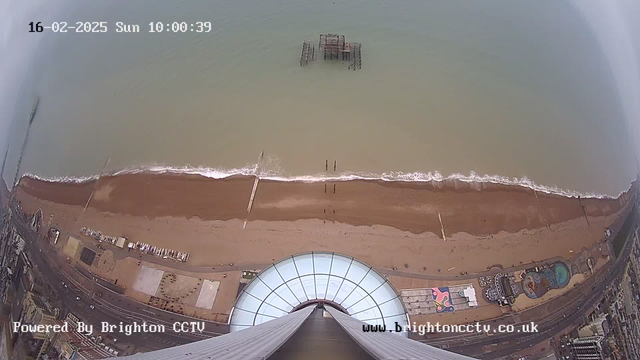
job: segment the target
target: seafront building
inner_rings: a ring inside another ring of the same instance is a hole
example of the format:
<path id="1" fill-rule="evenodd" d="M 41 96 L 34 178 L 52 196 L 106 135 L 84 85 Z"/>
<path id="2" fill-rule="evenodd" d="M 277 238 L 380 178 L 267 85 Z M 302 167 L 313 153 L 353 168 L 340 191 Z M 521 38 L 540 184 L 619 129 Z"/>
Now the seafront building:
<path id="1" fill-rule="evenodd" d="M 602 344 L 604 338 L 601 336 L 593 336 L 589 337 L 574 339 L 571 344 L 571 348 L 572 354 L 574 359 L 579 360 L 600 360 L 604 359 Z"/>
<path id="2" fill-rule="evenodd" d="M 588 324 L 582 327 L 578 330 L 578 334 L 580 337 L 601 336 L 606 336 L 608 332 L 609 327 L 606 318 L 606 314 L 602 313 L 596 318 Z"/>
<path id="3" fill-rule="evenodd" d="M 77 317 L 70 313 L 64 321 L 69 324 L 69 332 L 60 332 L 53 343 L 52 341 L 52 346 L 59 355 L 61 359 L 73 360 L 80 359 L 99 359 L 117 356 L 118 352 L 103 343 L 99 337 L 79 333 L 74 323 L 77 323 Z"/>
<path id="4" fill-rule="evenodd" d="M 52 313 L 44 300 L 40 296 L 28 291 L 23 302 L 23 314 L 21 324 L 38 325 L 50 325 L 63 324 L 56 320 L 56 316 Z M 31 332 L 30 335 L 35 340 L 38 356 L 35 358 L 39 358 L 47 349 L 50 343 L 52 343 L 58 335 L 58 333 L 51 331 L 47 332 Z"/>

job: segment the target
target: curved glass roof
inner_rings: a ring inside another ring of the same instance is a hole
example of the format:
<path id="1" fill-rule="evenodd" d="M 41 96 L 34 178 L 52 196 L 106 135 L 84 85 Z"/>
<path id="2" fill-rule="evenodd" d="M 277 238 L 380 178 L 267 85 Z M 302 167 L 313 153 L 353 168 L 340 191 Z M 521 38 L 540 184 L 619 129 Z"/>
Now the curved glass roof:
<path id="1" fill-rule="evenodd" d="M 371 267 L 353 258 L 333 253 L 315 252 L 290 257 L 272 265 L 264 270 L 246 286 L 240 295 L 232 312 L 229 323 L 231 332 L 241 330 L 286 315 L 303 303 L 324 300 L 338 305 L 353 317 L 370 324 L 386 324 L 388 328 L 395 328 L 396 322 L 404 327 L 409 321 L 401 299 L 386 278 L 381 275 Z"/>

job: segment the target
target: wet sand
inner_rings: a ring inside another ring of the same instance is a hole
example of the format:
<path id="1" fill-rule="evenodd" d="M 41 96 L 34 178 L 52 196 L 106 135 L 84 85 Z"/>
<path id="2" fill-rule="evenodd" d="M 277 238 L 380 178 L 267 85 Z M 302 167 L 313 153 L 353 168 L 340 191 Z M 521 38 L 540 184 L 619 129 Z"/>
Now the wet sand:
<path id="1" fill-rule="evenodd" d="M 416 234 L 431 232 L 442 237 L 442 226 L 446 237 L 461 232 L 482 237 L 504 231 L 513 233 L 526 229 L 536 229 L 578 218 L 607 216 L 618 212 L 630 197 L 627 192 L 617 199 L 582 199 L 539 193 L 525 187 L 461 182 L 427 183 L 394 182 L 357 180 L 332 183 L 316 183 L 260 181 L 251 213 L 247 217 L 247 208 L 254 181 L 254 177 L 242 176 L 220 179 L 212 179 L 196 175 L 137 174 L 104 177 L 100 180 L 89 206 L 99 211 L 155 218 L 168 216 L 190 218 L 195 217 L 205 220 L 221 220 L 240 219 L 274 221 L 290 221 L 312 219 L 331 221 L 357 226 L 383 225 Z M 84 206 L 95 186 L 95 182 L 79 184 L 47 182 L 24 177 L 20 184 L 20 191 L 42 200 L 63 204 Z"/>
<path id="2" fill-rule="evenodd" d="M 101 179 L 87 211 L 81 213 L 94 184 L 57 184 L 24 178 L 18 196 L 25 210 L 32 213 L 41 207 L 48 225 L 60 227 L 65 233 L 78 233 L 82 225 L 98 229 L 108 234 L 126 236 L 132 240 L 192 253 L 188 266 L 216 266 L 220 264 L 267 264 L 293 254 L 309 251 L 332 251 L 353 256 L 375 267 L 426 274 L 454 276 L 464 271 L 471 273 L 486 271 L 489 266 L 500 264 L 507 267 L 560 256 L 570 258 L 579 252 L 603 241 L 604 230 L 617 218 L 630 197 L 628 193 L 617 199 L 580 199 L 537 193 L 525 188 L 485 184 L 482 190 L 473 189 L 467 184 L 392 183 L 369 181 L 339 182 L 333 194 L 333 183 L 327 183 L 327 194 L 322 183 L 302 183 L 261 181 L 246 228 L 242 229 L 254 178 L 240 177 L 216 180 L 195 176 L 160 175 L 126 175 Z M 445 229 L 446 241 L 443 241 L 438 211 Z"/>

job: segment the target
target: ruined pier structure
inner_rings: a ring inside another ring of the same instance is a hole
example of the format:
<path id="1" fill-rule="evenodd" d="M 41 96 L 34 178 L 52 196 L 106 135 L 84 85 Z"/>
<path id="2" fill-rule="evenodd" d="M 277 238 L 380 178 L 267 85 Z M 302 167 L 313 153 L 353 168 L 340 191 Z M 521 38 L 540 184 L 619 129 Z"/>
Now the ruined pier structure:
<path id="1" fill-rule="evenodd" d="M 319 52 L 323 54 L 323 59 L 349 61 L 349 68 L 354 70 L 362 68 L 361 48 L 361 43 L 357 42 L 346 42 L 344 35 L 334 34 L 321 34 L 319 40 Z M 302 47 L 300 59 L 300 66 L 304 66 L 316 59 L 315 48 L 313 42 L 309 41 L 304 41 Z"/>
<path id="2" fill-rule="evenodd" d="M 312 41 L 304 41 L 302 47 L 302 49 L 300 57 L 300 66 L 304 66 L 306 65 L 311 61 L 315 61 L 315 47 Z"/>

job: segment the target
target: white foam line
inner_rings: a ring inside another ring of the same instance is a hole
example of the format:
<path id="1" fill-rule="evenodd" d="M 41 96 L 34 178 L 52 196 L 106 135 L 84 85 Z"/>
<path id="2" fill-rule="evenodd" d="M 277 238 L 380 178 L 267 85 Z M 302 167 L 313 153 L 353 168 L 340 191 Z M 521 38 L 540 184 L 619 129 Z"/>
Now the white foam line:
<path id="1" fill-rule="evenodd" d="M 397 182 L 432 182 L 436 186 L 447 181 L 457 181 L 480 184 L 484 183 L 493 184 L 518 186 L 529 188 L 537 192 L 571 197 L 594 198 L 617 198 L 627 190 L 622 191 L 616 196 L 594 193 L 595 192 L 586 193 L 549 186 L 537 184 L 526 177 L 518 178 L 511 178 L 499 175 L 479 175 L 472 171 L 468 176 L 457 173 L 445 177 L 438 171 L 424 173 L 418 172 L 407 173 L 401 172 L 392 172 L 379 174 L 369 173 L 347 172 L 337 176 L 327 176 L 323 174 L 296 176 L 285 176 L 261 168 L 260 180 L 264 180 L 288 182 L 303 182 L 307 183 L 320 182 L 331 182 L 361 180 L 367 180 Z M 222 179 L 234 176 L 256 176 L 256 164 L 246 167 L 229 169 L 185 166 L 179 167 L 156 165 L 124 169 L 103 174 L 103 176 L 108 176 L 147 173 L 155 174 L 198 175 L 214 179 Z M 27 173 L 22 176 L 49 182 L 62 182 L 83 183 L 96 180 L 99 175 L 85 176 L 45 177 Z"/>

